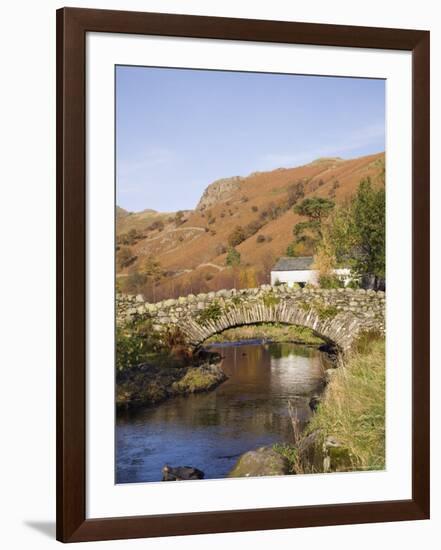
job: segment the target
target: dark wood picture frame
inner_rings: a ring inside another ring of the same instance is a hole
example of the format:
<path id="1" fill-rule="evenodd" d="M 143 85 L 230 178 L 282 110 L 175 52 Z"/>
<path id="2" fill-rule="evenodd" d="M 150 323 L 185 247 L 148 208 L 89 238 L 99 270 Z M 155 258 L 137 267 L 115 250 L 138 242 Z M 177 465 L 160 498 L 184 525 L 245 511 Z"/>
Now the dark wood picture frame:
<path id="1" fill-rule="evenodd" d="M 429 518 L 429 31 L 361 27 L 134 12 L 64 8 L 57 11 L 57 540 L 67 542 L 271 529 L 313 526 L 424 519 Z M 86 519 L 86 235 L 85 96 L 86 32 L 97 32 L 184 37 L 400 50 L 412 51 L 413 88 L 412 247 L 413 274 L 418 270 L 418 282 L 413 278 L 412 303 L 412 362 L 413 376 L 412 399 L 412 498 L 408 500 L 243 510 L 146 516 Z"/>

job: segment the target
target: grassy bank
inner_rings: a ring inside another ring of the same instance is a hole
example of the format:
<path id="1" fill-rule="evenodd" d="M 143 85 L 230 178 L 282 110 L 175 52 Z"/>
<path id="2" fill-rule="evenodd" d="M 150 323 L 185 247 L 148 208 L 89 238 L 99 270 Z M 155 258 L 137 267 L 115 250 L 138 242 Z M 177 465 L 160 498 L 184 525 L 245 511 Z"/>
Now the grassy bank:
<path id="1" fill-rule="evenodd" d="M 290 460 L 292 473 L 315 473 L 327 471 L 350 471 L 381 470 L 385 468 L 385 339 L 371 334 L 361 338 L 356 346 L 354 354 L 350 357 L 345 366 L 333 370 L 329 384 L 325 391 L 322 401 L 296 445 L 283 445 L 275 446 L 275 450 Z"/>
<path id="2" fill-rule="evenodd" d="M 309 434 L 319 430 L 323 442 L 331 440 L 338 443 L 335 447 L 331 447 L 329 453 L 331 457 L 331 469 L 346 470 L 382 470 L 385 466 L 385 339 L 367 335 L 359 341 L 356 351 L 344 368 L 337 369 L 326 391 L 325 398 L 306 429 Z M 336 459 L 332 465 L 332 456 Z"/>
<path id="3" fill-rule="evenodd" d="M 206 341 L 207 344 L 212 343 L 229 342 L 258 339 L 267 340 L 278 342 L 289 342 L 300 343 L 310 345 L 319 345 L 323 344 L 323 340 L 318 337 L 309 329 L 305 327 L 291 325 L 262 323 L 257 325 L 247 325 L 230 329 L 215 335 Z"/>

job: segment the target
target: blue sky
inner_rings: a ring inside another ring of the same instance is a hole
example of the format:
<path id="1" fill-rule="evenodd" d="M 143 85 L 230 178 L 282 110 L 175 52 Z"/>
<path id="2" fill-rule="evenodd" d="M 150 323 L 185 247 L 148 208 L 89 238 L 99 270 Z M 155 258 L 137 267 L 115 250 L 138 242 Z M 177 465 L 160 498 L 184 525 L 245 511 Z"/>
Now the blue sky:
<path id="1" fill-rule="evenodd" d="M 322 156 L 337 156 L 351 158 L 385 150 L 385 84 L 383 80 L 176 69 L 118 66 L 116 75 L 117 204 L 131 211 L 138 211 L 149 208 L 165 212 L 194 208 L 206 186 L 216 179 L 238 175 L 245 176 L 252 172 L 302 165 Z"/>

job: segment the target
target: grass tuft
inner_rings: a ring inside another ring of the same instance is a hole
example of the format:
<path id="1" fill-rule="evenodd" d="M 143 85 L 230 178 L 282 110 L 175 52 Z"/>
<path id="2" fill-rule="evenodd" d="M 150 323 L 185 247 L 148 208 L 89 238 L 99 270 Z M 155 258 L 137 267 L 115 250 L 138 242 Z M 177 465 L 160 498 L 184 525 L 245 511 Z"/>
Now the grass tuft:
<path id="1" fill-rule="evenodd" d="M 313 416 L 307 428 L 308 434 L 318 430 L 322 433 L 324 437 L 331 436 L 337 439 L 341 445 L 347 450 L 352 462 L 351 469 L 356 470 L 381 470 L 385 468 L 385 340 L 372 334 L 362 336 L 359 342 L 358 351 L 350 357 L 346 366 L 339 369 L 335 374 L 326 392 L 326 396 Z"/>

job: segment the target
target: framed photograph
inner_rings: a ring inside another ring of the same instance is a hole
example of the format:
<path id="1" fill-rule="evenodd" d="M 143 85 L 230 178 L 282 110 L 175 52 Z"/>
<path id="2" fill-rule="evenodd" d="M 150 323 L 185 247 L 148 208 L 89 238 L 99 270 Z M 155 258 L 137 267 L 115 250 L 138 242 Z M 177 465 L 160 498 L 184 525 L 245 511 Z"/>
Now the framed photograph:
<path id="1" fill-rule="evenodd" d="M 429 32 L 423 31 L 149 13 L 63 8 L 57 16 L 57 539 L 68 542 L 422 519 L 429 518 Z"/>

